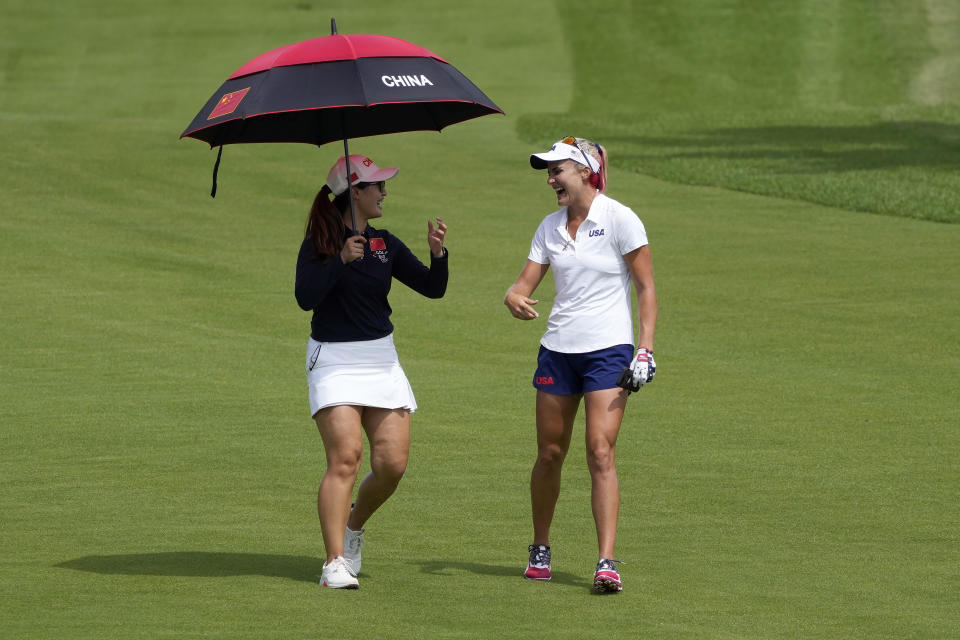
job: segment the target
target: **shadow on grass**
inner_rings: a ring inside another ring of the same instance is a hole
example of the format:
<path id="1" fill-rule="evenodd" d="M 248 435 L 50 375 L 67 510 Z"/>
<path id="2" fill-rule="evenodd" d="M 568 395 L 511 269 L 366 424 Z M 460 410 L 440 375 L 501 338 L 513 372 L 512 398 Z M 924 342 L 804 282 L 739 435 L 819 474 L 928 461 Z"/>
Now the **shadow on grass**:
<path id="1" fill-rule="evenodd" d="M 264 554 L 213 552 L 192 551 L 134 554 L 85 556 L 60 563 L 54 566 L 73 570 L 112 575 L 143 575 L 197 577 L 225 577 L 251 575 L 284 578 L 297 581 L 315 582 L 321 573 L 322 561 L 316 557 Z"/>
<path id="2" fill-rule="evenodd" d="M 960 127 L 952 124 L 921 121 L 900 121 L 865 125 L 831 126 L 800 125 L 702 129 L 662 135 L 613 135 L 608 138 L 624 145 L 648 149 L 651 153 L 633 155 L 634 162 L 676 159 L 789 162 L 793 173 L 822 173 L 909 168 L 953 169 L 960 158 Z"/>
<path id="3" fill-rule="evenodd" d="M 411 561 L 411 563 L 420 566 L 422 572 L 439 576 L 453 576 L 466 572 L 486 576 L 502 577 L 523 580 L 523 566 L 509 565 L 509 566 L 485 564 L 480 563 L 431 560 Z M 553 571 L 551 583 L 557 583 L 567 586 L 589 589 L 592 587 L 592 580 L 588 580 L 581 576 L 565 572 Z"/>
<path id="4" fill-rule="evenodd" d="M 134 554 L 85 556 L 56 564 L 60 568 L 109 575 L 132 575 L 198 577 L 229 577 L 251 575 L 282 578 L 305 582 L 316 582 L 322 570 L 322 560 L 317 557 L 264 554 L 190 551 Z M 426 560 L 409 562 L 420 567 L 422 572 L 439 577 L 452 576 L 465 573 L 522 580 L 522 567 L 485 564 L 481 563 Z M 570 587 L 590 589 L 593 582 L 576 574 L 554 571 L 551 582 Z M 364 571 L 360 578 L 372 579 Z"/>

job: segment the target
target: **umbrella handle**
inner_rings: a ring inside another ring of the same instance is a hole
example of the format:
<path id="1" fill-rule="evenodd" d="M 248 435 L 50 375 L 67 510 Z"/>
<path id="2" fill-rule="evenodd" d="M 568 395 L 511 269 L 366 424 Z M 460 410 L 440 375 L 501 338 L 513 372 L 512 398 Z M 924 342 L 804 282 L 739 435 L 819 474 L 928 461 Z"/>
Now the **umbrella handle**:
<path id="1" fill-rule="evenodd" d="M 215 198 L 217 191 L 218 173 L 222 155 L 222 144 L 219 147 L 217 158 L 214 165 L 212 179 L 211 197 Z"/>

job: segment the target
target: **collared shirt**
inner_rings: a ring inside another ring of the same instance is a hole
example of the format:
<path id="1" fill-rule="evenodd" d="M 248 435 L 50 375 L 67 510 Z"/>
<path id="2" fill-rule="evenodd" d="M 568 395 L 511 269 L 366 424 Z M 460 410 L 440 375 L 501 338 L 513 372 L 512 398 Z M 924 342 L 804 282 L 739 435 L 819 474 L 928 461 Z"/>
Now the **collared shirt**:
<path id="1" fill-rule="evenodd" d="M 584 353 L 621 344 L 634 344 L 630 295 L 631 289 L 631 275 L 623 255 L 649 243 L 644 225 L 631 209 L 602 194 L 596 194 L 586 217 L 572 239 L 567 232 L 567 207 L 553 213 L 543 220 L 535 233 L 528 258 L 540 264 L 548 264 L 553 268 L 556 294 L 541 344 L 549 350 L 566 353 Z"/>
<path id="2" fill-rule="evenodd" d="M 378 230 L 368 226 L 363 235 L 367 237 L 363 259 L 344 264 L 339 254 L 327 257 L 318 256 L 309 237 L 304 238 L 297 260 L 295 292 L 298 305 L 305 310 L 312 310 L 311 335 L 317 341 L 338 342 L 371 340 L 381 338 L 393 332 L 393 326 L 389 318 L 392 311 L 388 299 L 393 277 L 428 298 L 440 298 L 444 295 L 448 278 L 447 249 L 441 258 L 431 257 L 430 267 L 425 266 L 402 241 L 385 230 Z M 353 234 L 349 229 L 344 239 Z"/>

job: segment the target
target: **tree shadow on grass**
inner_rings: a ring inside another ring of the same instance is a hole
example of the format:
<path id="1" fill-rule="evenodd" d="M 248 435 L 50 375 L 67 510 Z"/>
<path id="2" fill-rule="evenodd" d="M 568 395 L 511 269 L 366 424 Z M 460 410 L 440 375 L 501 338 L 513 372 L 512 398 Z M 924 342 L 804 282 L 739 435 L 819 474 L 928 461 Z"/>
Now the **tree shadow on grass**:
<path id="1" fill-rule="evenodd" d="M 454 576 L 465 572 L 485 576 L 501 577 L 519 580 L 523 580 L 523 567 L 515 565 L 495 565 L 479 563 L 438 560 L 421 560 L 410 562 L 420 566 L 423 573 L 439 576 Z M 578 575 L 565 572 L 553 571 L 551 582 L 573 587 L 588 589 L 592 588 L 592 581 Z"/>
<path id="2" fill-rule="evenodd" d="M 196 577 L 226 577 L 250 575 L 284 578 L 297 581 L 315 582 L 321 574 L 322 560 L 315 557 L 266 554 L 189 551 L 134 554 L 85 556 L 57 564 L 56 567 L 88 572 L 113 575 L 142 575 Z"/>
<path id="3" fill-rule="evenodd" d="M 611 135 L 608 139 L 630 148 L 647 149 L 650 153 L 625 153 L 636 163 L 664 160 L 768 161 L 775 163 L 788 163 L 791 173 L 822 173 L 909 168 L 952 170 L 960 159 L 960 125 L 923 121 L 900 121 L 861 125 L 818 126 L 814 125 L 740 127 L 723 127 L 653 135 Z"/>

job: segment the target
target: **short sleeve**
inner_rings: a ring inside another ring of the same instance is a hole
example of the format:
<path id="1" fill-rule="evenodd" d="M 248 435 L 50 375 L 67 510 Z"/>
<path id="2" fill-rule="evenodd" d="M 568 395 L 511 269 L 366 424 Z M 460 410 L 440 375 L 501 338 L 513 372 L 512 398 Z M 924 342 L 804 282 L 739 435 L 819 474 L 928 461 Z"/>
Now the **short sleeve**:
<path id="1" fill-rule="evenodd" d="M 549 264 L 550 262 L 546 247 L 546 225 L 544 220 L 539 226 L 532 240 L 528 259 L 539 264 Z"/>
<path id="2" fill-rule="evenodd" d="M 648 238 L 644 225 L 637 215 L 629 208 L 623 207 L 617 213 L 617 230 L 616 241 L 618 250 L 621 255 L 625 255 L 638 248 L 649 244 Z"/>

